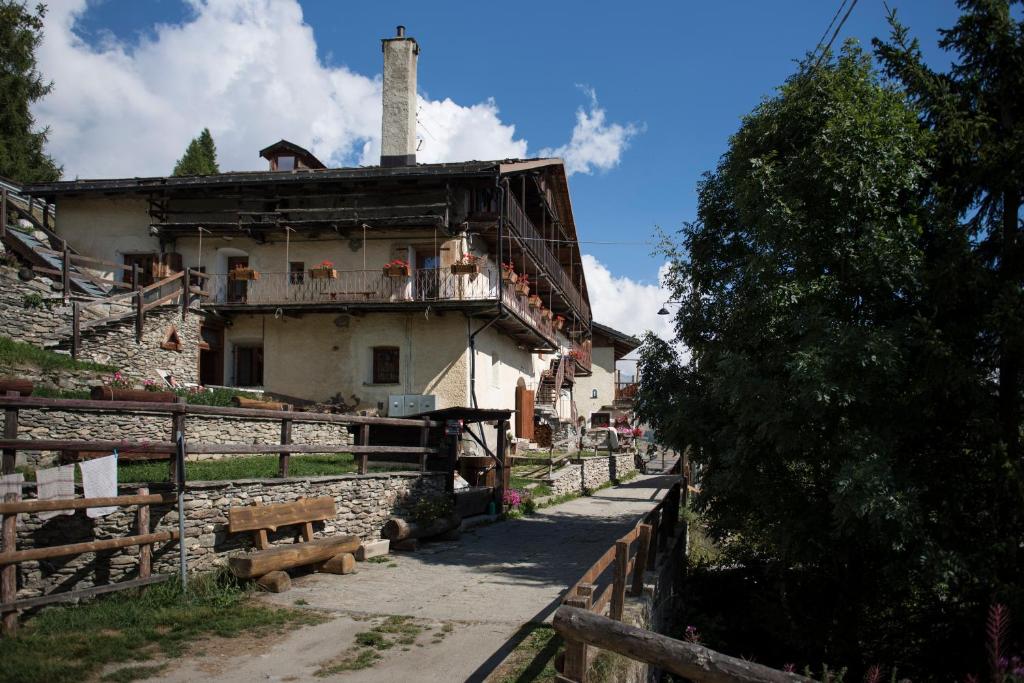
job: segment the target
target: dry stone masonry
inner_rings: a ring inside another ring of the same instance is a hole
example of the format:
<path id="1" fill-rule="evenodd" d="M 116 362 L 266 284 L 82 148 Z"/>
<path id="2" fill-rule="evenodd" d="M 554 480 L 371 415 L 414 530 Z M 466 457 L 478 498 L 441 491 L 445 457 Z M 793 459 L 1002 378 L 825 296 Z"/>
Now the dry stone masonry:
<path id="1" fill-rule="evenodd" d="M 581 493 L 585 490 L 594 490 L 611 481 L 619 480 L 636 470 L 633 453 L 617 453 L 613 454 L 584 457 L 576 459 L 553 473 L 548 482 L 554 496 L 572 493 Z"/>
<path id="2" fill-rule="evenodd" d="M 6 265 L 0 267 L 0 321 L 3 329 L 2 334 L 8 338 L 42 347 L 56 347 L 70 326 L 72 306 L 64 304 L 59 288 L 55 291 L 50 280 L 43 278 L 35 278 L 29 281 L 23 281 L 18 276 L 18 269 Z"/>
<path id="3" fill-rule="evenodd" d="M 367 541 L 379 540 L 381 529 L 389 516 L 407 516 L 420 498 L 444 492 L 444 476 L 436 473 L 387 473 L 379 474 L 188 483 L 185 499 L 187 560 L 190 571 L 204 571 L 224 566 L 228 557 L 252 549 L 252 534 L 228 534 L 228 510 L 232 506 L 289 502 L 302 498 L 330 496 L 335 500 L 336 518 L 314 523 L 315 537 L 352 533 Z M 138 547 L 20 564 L 18 573 L 19 599 L 59 590 L 64 591 L 138 578 Z M 126 507 L 99 519 L 89 519 L 83 511 L 42 521 L 36 514 L 24 514 L 19 518 L 17 545 L 19 550 L 135 535 L 135 507 Z M 178 545 L 177 540 L 153 547 L 153 573 L 177 573 Z M 177 511 L 173 505 L 151 506 L 149 532 L 170 531 L 178 529 Z M 272 544 L 291 543 L 301 539 L 296 527 L 287 527 L 269 537 Z M 121 485 L 120 495 L 137 494 L 138 486 Z"/>

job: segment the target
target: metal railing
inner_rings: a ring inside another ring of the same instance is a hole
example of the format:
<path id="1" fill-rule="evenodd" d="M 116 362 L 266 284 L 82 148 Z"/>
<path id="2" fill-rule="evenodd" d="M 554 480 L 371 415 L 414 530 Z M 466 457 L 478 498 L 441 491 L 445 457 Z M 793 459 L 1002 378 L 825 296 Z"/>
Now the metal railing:
<path id="1" fill-rule="evenodd" d="M 545 319 L 540 309 L 529 306 L 527 297 L 520 295 L 511 287 L 502 288 L 502 300 L 506 307 L 530 324 L 550 342 L 552 346 L 556 346 L 555 327 L 551 320 Z"/>
<path id="2" fill-rule="evenodd" d="M 564 268 L 549 248 L 540 234 L 515 197 L 510 194 L 507 197 L 507 216 L 512 229 L 521 239 L 526 249 L 567 299 L 569 304 L 579 312 L 583 320 L 588 321 L 592 318 L 589 306 L 583 298 L 578 288 L 570 279 Z"/>
<path id="3" fill-rule="evenodd" d="M 498 269 L 491 264 L 481 266 L 480 272 L 467 274 L 453 273 L 449 268 L 421 269 L 412 270 L 409 275 L 395 277 L 387 275 L 381 270 L 335 271 L 331 277 L 313 277 L 311 272 L 259 272 L 257 279 L 245 279 L 229 274 L 210 274 L 206 289 L 210 294 L 209 302 L 216 304 L 278 305 L 301 304 L 317 304 L 339 302 L 353 303 L 360 302 L 374 303 L 440 301 L 473 301 L 497 299 Z"/>

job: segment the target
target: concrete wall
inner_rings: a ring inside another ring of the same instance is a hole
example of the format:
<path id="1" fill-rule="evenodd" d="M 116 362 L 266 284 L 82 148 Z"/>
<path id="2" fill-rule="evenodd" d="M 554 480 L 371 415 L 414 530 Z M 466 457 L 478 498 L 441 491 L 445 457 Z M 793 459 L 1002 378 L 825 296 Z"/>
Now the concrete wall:
<path id="1" fill-rule="evenodd" d="M 229 534 L 227 528 L 229 506 L 286 502 L 305 497 L 329 496 L 335 499 L 336 513 L 335 519 L 314 523 L 315 537 L 322 537 L 340 534 L 354 534 L 365 540 L 379 539 L 381 527 L 390 515 L 408 516 L 419 498 L 443 492 L 443 475 L 411 473 L 391 473 L 324 477 L 189 483 L 185 499 L 187 556 L 190 571 L 203 571 L 226 565 L 226 558 L 252 548 L 252 534 Z M 125 550 L 86 554 L 48 561 L 21 563 L 18 572 L 19 599 L 46 593 L 83 588 L 137 577 L 138 547 Z M 19 550 L 126 536 L 134 533 L 135 508 L 121 508 L 113 514 L 93 520 L 81 512 L 41 521 L 35 513 L 22 515 L 19 522 L 17 544 Z M 153 573 L 176 573 L 178 565 L 177 541 L 154 547 Z M 177 530 L 177 511 L 172 505 L 151 506 L 150 531 Z M 298 541 L 299 528 L 291 525 L 270 535 L 272 545 Z M 121 485 L 121 496 L 137 493 L 137 486 Z"/>
<path id="2" fill-rule="evenodd" d="M 600 410 L 603 406 L 612 404 L 614 400 L 615 382 L 615 366 L 614 349 L 610 347 L 593 347 L 592 352 L 592 375 L 588 377 L 577 377 L 575 391 L 578 414 L 586 419 L 586 423 L 589 427 L 591 414 Z M 592 399 L 592 394 L 596 388 L 598 397 Z"/>
<path id="3" fill-rule="evenodd" d="M 377 409 L 380 403 L 386 408 L 389 394 L 435 394 L 438 408 L 467 404 L 468 359 L 466 350 L 467 320 L 458 313 L 432 314 L 427 318 L 422 311 L 406 313 L 376 313 L 363 316 L 331 314 L 309 314 L 300 318 L 266 315 L 238 315 L 226 332 L 225 367 L 227 383 L 233 383 L 233 351 L 238 346 L 262 344 L 264 351 L 264 389 L 310 400 L 325 400 L 339 393 L 350 405 L 357 396 L 359 408 Z M 376 346 L 397 346 L 400 354 L 400 382 L 395 384 L 373 384 L 372 379 L 372 349 Z"/>

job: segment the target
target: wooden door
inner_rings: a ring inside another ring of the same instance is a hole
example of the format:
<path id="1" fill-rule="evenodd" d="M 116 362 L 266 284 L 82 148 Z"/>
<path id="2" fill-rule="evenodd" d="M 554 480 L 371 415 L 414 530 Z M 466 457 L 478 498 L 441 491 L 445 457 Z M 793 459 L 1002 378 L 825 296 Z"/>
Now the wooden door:
<path id="1" fill-rule="evenodd" d="M 227 299 L 229 303 L 245 303 L 247 296 L 247 288 L 248 284 L 247 280 L 235 280 L 229 279 L 227 289 Z M 230 274 L 235 268 L 249 268 L 249 262 L 248 256 L 234 256 L 227 258 L 227 270 Z"/>
<path id="2" fill-rule="evenodd" d="M 530 441 L 534 440 L 534 397 L 535 392 L 527 389 L 521 386 L 517 386 L 515 398 L 515 407 L 516 411 L 515 420 L 515 433 L 518 438 L 524 438 Z"/>

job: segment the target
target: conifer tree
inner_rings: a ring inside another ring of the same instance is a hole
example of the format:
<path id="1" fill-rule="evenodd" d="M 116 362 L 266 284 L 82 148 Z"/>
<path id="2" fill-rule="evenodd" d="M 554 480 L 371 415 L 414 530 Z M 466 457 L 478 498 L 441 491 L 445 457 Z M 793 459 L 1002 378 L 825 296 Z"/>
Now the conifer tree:
<path id="1" fill-rule="evenodd" d="M 48 94 L 53 87 L 36 68 L 35 48 L 41 40 L 45 6 L 40 4 L 31 12 L 23 2 L 15 0 L 0 0 L 0 116 L 0 175 L 22 183 L 53 181 L 60 178 L 61 169 L 44 150 L 48 129 L 37 130 L 30 108 L 31 104 Z"/>
<path id="2" fill-rule="evenodd" d="M 207 175 L 220 173 L 216 157 L 216 146 L 208 128 L 204 128 L 200 135 L 190 142 L 182 158 L 178 160 L 173 171 L 172 175 L 176 176 L 195 175 Z"/>

